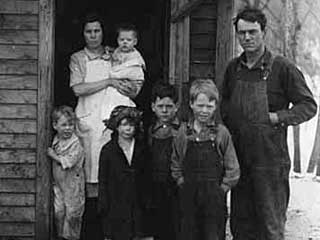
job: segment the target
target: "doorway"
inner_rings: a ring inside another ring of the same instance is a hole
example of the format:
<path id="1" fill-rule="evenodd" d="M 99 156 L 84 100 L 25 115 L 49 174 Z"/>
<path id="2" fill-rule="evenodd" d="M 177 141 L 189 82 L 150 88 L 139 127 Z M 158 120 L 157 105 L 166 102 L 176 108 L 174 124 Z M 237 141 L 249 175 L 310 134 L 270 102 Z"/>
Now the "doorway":
<path id="1" fill-rule="evenodd" d="M 116 36 L 115 29 L 118 24 L 123 23 L 131 23 L 135 25 L 139 32 L 139 38 L 137 48 L 141 53 L 145 60 L 147 66 L 147 70 L 145 78 L 145 83 L 142 90 L 136 100 L 138 106 L 146 112 L 150 111 L 150 94 L 153 83 L 160 79 L 167 79 L 168 71 L 169 16 L 170 11 L 170 0 L 141 0 L 137 1 L 131 0 L 64 0 L 56 0 L 55 56 L 55 64 L 54 101 L 55 105 L 67 104 L 75 108 L 77 100 L 69 86 L 69 59 L 72 53 L 76 52 L 84 47 L 84 42 L 82 37 L 81 20 L 84 15 L 89 12 L 96 12 L 104 18 L 106 29 L 104 39 L 108 46 L 116 47 Z"/>

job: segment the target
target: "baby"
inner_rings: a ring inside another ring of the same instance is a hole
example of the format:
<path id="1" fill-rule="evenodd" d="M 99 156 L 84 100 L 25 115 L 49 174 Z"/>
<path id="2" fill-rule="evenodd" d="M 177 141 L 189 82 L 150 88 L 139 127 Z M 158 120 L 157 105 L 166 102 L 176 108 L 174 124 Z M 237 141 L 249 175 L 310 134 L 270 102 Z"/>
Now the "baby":
<path id="1" fill-rule="evenodd" d="M 122 25 L 117 30 L 118 37 L 117 38 L 118 46 L 112 55 L 112 67 L 110 73 L 110 78 L 119 79 L 119 81 L 127 81 L 125 79 L 132 82 L 136 90 L 136 95 L 140 90 L 144 81 L 144 76 L 145 64 L 144 60 L 139 52 L 135 48 L 138 41 L 138 33 L 136 29 L 133 25 Z M 104 109 L 102 116 L 103 119 L 109 119 L 112 110 L 117 106 L 121 105 L 135 107 L 135 103 L 129 97 L 124 95 L 117 91 L 117 89 L 112 87 L 108 87 L 105 92 L 104 100 L 103 102 L 108 104 Z"/>

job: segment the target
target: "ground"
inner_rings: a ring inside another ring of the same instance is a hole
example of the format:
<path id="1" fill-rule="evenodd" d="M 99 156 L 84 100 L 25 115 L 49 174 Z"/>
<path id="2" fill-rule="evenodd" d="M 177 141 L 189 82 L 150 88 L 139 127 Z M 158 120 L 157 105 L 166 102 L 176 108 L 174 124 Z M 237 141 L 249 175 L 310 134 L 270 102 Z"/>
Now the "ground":
<path id="1" fill-rule="evenodd" d="M 290 178 L 291 195 L 290 197 L 289 208 L 287 213 L 286 236 L 285 240 L 320 240 L 320 182 L 313 181 L 311 176 L 306 176 L 302 178 Z M 229 232 L 229 226 L 227 229 L 227 236 L 226 240 L 232 240 L 231 236 Z"/>

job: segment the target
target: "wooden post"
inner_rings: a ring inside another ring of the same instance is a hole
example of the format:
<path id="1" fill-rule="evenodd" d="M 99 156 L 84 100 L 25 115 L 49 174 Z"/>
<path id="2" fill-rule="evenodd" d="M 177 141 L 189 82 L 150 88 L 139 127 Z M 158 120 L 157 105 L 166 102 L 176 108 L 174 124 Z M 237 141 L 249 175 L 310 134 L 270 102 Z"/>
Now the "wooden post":
<path id="1" fill-rule="evenodd" d="M 235 38 L 234 33 L 232 20 L 234 9 L 234 0 L 218 0 L 217 13 L 217 25 L 216 56 L 216 70 L 215 68 L 216 83 L 219 88 L 221 87 L 223 80 L 224 72 L 229 61 L 233 56 L 233 51 Z"/>
<path id="2" fill-rule="evenodd" d="M 50 162 L 47 158 L 47 149 L 49 145 L 51 124 L 50 123 L 50 115 L 53 102 L 53 89 L 54 57 L 54 0 L 39 0 L 39 47 L 38 70 L 38 100 L 37 117 L 38 121 L 37 126 L 37 166 L 36 189 L 36 222 L 35 231 L 37 240 L 43 240 L 50 239 L 50 211 L 51 203 L 50 199 L 51 191 L 51 166 Z"/>

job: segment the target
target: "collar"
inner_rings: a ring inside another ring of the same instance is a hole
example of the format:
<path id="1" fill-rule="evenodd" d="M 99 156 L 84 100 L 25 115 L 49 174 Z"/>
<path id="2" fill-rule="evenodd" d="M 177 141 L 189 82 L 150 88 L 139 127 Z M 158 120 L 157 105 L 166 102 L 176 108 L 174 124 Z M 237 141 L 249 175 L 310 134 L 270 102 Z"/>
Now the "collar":
<path id="1" fill-rule="evenodd" d="M 189 134 L 190 133 L 195 132 L 194 125 L 194 120 L 193 118 L 189 120 L 187 124 L 187 129 Z M 213 131 L 215 129 L 216 129 L 217 124 L 216 123 L 215 119 L 212 119 L 211 121 L 206 124 L 207 129 L 210 129 L 208 130 Z"/>
<path id="2" fill-rule="evenodd" d="M 168 124 L 165 124 L 159 121 L 156 121 L 156 122 L 152 128 L 152 132 L 155 132 L 161 128 L 171 127 L 175 129 L 178 129 L 180 125 L 180 122 L 178 118 L 176 116 L 173 121 Z"/>
<path id="3" fill-rule="evenodd" d="M 269 67 L 267 66 L 270 66 L 272 55 L 272 54 L 266 47 L 263 54 L 251 69 L 255 69 L 259 68 L 263 70 L 264 69 Z M 246 56 L 244 51 L 240 56 L 239 59 L 239 65 L 237 65 L 241 68 L 245 67 L 246 68 L 247 68 L 246 61 Z"/>
<path id="4" fill-rule="evenodd" d="M 89 61 L 100 59 L 106 60 L 110 60 L 111 56 L 110 51 L 111 50 L 107 47 L 104 48 L 102 47 L 100 52 L 98 53 L 94 53 L 90 51 L 86 46 L 84 49 L 85 56 L 86 55 L 88 57 Z"/>

